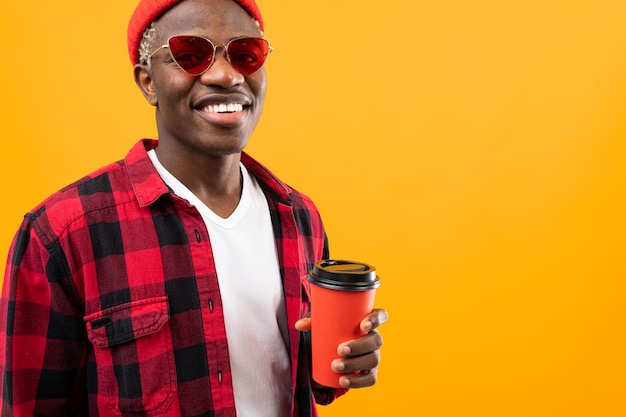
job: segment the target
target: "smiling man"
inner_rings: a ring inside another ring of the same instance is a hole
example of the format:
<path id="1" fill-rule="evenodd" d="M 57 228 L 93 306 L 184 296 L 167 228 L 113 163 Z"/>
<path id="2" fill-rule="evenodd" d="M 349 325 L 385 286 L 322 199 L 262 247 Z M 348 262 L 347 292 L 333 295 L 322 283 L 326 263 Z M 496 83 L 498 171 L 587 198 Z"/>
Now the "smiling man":
<path id="1" fill-rule="evenodd" d="M 329 258 L 327 241 L 320 216 L 311 200 L 279 180 L 243 151 L 261 116 L 267 83 L 264 63 L 272 49 L 263 35 L 263 20 L 253 0 L 141 0 L 131 19 L 128 31 L 128 45 L 137 86 L 156 111 L 158 140 L 141 140 L 122 161 L 109 165 L 58 192 L 27 214 L 10 250 L 0 306 L 0 351 L 3 416 L 312 416 L 317 414 L 315 403 L 327 404 L 350 389 L 374 385 L 382 339 L 376 328 L 388 319 L 385 310 L 376 310 L 360 323 L 365 336 L 336 347 L 342 358 L 332 363 L 333 369 L 354 374 L 338 377 L 343 388 L 325 388 L 311 379 L 307 273 L 316 261 Z"/>

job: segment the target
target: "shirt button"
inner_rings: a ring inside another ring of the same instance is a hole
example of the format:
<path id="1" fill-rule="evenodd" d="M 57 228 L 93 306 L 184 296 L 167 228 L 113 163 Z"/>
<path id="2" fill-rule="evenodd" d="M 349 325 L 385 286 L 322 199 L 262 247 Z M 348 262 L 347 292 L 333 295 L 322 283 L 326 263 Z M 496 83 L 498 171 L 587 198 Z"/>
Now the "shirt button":
<path id="1" fill-rule="evenodd" d="M 212 314 L 213 312 L 213 303 L 211 298 L 209 298 L 208 301 L 209 309 Z"/>
<path id="2" fill-rule="evenodd" d="M 194 229 L 195 234 L 197 242 L 200 243 L 201 241 L 201 236 L 198 230 L 196 229 Z"/>

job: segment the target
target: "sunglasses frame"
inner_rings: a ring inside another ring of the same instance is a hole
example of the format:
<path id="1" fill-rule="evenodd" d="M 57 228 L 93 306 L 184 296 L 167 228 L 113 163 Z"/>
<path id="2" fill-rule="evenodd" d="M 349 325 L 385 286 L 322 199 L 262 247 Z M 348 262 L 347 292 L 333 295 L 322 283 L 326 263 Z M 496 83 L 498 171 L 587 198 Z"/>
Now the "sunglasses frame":
<path id="1" fill-rule="evenodd" d="M 188 74 L 194 76 L 200 76 L 210 69 L 215 62 L 215 58 L 218 53 L 218 47 L 223 50 L 222 54 L 226 59 L 233 69 L 241 73 L 241 71 L 234 66 L 231 60 L 228 52 L 228 48 L 231 43 L 234 42 L 246 39 L 260 39 L 266 42 L 268 47 L 267 53 L 263 55 L 265 59 L 258 69 L 248 74 L 242 73 L 244 75 L 251 75 L 260 69 L 265 63 L 267 58 L 274 48 L 270 44 L 268 40 L 263 37 L 250 37 L 246 36 L 232 39 L 227 42 L 226 45 L 215 45 L 215 43 L 208 38 L 194 35 L 175 35 L 168 38 L 167 43 L 158 47 L 148 56 L 147 61 L 148 65 L 150 65 L 153 56 L 162 49 L 167 48 L 170 56 L 179 68 Z M 173 39 L 179 37 L 188 37 L 201 39 L 208 42 L 213 48 L 212 58 L 207 67 L 199 73 L 193 74 L 184 69 L 175 58 L 170 46 L 170 41 Z"/>

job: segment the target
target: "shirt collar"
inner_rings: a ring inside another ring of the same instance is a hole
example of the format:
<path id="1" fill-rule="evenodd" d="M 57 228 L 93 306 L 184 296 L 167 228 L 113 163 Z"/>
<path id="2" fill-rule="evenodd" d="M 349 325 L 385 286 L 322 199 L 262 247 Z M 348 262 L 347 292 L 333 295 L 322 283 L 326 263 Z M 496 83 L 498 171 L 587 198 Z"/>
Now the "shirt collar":
<path id="1" fill-rule="evenodd" d="M 128 175 L 138 202 L 141 207 L 147 206 L 153 203 L 165 194 L 169 194 L 169 189 L 159 175 L 148 155 L 147 151 L 154 149 L 158 146 L 158 141 L 153 139 L 143 139 L 131 148 L 125 159 Z M 284 204 L 291 205 L 291 200 L 290 196 L 292 189 L 277 178 L 264 166 L 243 151 L 241 158 L 242 163 L 256 178 L 262 188 L 270 196 Z"/>
<path id="2" fill-rule="evenodd" d="M 256 178 L 262 189 L 271 196 L 280 202 L 291 206 L 291 195 L 292 189 L 287 185 L 278 179 L 271 171 L 244 152 L 242 154 L 241 160 L 244 165 Z"/>
<path id="3" fill-rule="evenodd" d="M 148 150 L 156 148 L 158 144 L 158 140 L 144 139 L 131 148 L 125 159 L 125 163 L 128 175 L 140 207 L 144 207 L 153 203 L 164 194 L 170 193 L 168 188 L 159 175 L 147 154 Z"/>

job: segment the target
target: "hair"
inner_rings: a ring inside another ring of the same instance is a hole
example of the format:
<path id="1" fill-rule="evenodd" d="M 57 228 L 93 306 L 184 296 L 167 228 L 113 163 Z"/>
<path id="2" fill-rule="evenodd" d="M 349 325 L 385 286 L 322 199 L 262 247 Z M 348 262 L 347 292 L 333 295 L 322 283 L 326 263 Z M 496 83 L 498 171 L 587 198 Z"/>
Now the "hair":
<path id="1" fill-rule="evenodd" d="M 146 29 L 143 33 L 142 37 L 139 44 L 139 63 L 144 65 L 148 65 L 149 61 L 149 57 L 152 52 L 154 48 L 154 44 L 156 40 L 157 36 L 157 31 L 156 26 L 154 20 Z"/>

